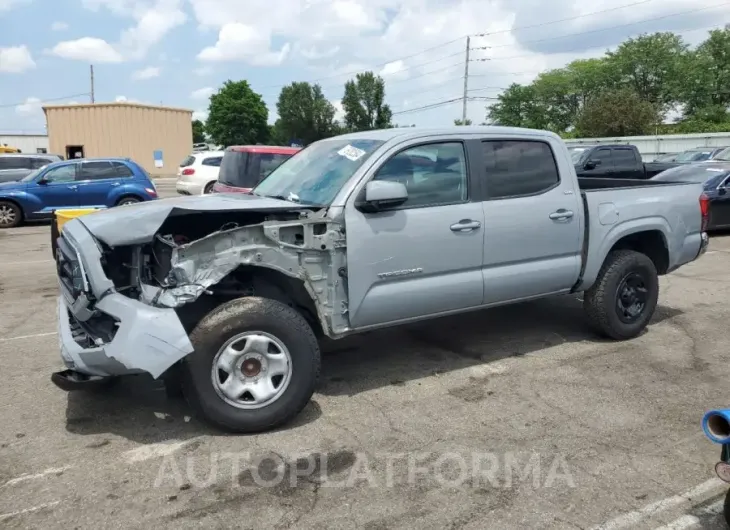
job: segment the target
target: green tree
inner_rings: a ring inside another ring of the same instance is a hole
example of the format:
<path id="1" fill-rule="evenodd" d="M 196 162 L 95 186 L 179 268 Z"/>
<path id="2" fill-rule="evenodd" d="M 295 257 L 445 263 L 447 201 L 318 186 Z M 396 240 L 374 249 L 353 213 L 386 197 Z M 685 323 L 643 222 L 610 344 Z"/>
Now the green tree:
<path id="1" fill-rule="evenodd" d="M 472 125 L 472 120 L 467 118 L 466 120 L 459 119 L 455 119 L 454 121 L 454 125 L 457 126 L 468 126 Z"/>
<path id="2" fill-rule="evenodd" d="M 379 76 L 375 76 L 372 72 L 357 74 L 355 80 L 347 81 L 344 88 L 344 96 L 342 100 L 342 104 L 345 114 L 344 121 L 345 129 L 349 131 L 359 131 L 388 128 L 391 126 L 392 112 L 389 106 L 385 102 L 385 87 L 383 79 Z"/>
<path id="3" fill-rule="evenodd" d="M 607 52 L 606 62 L 617 75 L 616 79 L 624 86 L 634 91 L 640 98 L 653 104 L 663 115 L 679 98 L 679 86 L 686 81 L 681 75 L 688 46 L 679 35 L 669 32 L 661 32 L 626 40 L 613 52 Z"/>
<path id="4" fill-rule="evenodd" d="M 246 80 L 236 81 L 229 80 L 210 98 L 209 115 L 205 125 L 205 130 L 213 142 L 222 146 L 249 144 L 266 143 L 269 139 L 268 110 L 260 94 L 254 92 Z"/>
<path id="5" fill-rule="evenodd" d="M 654 129 L 659 121 L 657 110 L 653 104 L 643 99 L 637 93 L 625 88 L 605 91 L 588 102 L 583 109 L 576 124 L 577 133 L 579 137 L 595 137 L 640 135 L 654 132 Z"/>
<path id="6" fill-rule="evenodd" d="M 277 109 L 279 116 L 276 126 L 277 134 L 287 143 L 296 138 L 305 145 L 321 139 L 337 135 L 338 128 L 334 118 L 336 112 L 334 107 L 324 95 L 319 84 L 311 85 L 306 82 L 295 82 L 282 89 L 277 102 Z"/>
<path id="7" fill-rule="evenodd" d="M 730 105 L 730 24 L 723 29 L 711 31 L 709 37 L 694 51 L 687 54 L 683 63 L 682 82 L 680 86 L 681 100 L 685 104 L 684 115 L 696 121 L 702 121 L 710 123 L 718 123 L 730 121 L 727 110 Z"/>
<path id="8" fill-rule="evenodd" d="M 544 129 L 547 125 L 544 106 L 538 101 L 535 88 L 531 85 L 522 85 L 513 83 L 497 97 L 498 102 L 488 107 L 487 120 L 497 125 Z"/>
<path id="9" fill-rule="evenodd" d="M 192 125 L 193 143 L 202 143 L 206 141 L 205 134 L 204 123 L 200 120 L 197 119 L 192 121 Z"/>

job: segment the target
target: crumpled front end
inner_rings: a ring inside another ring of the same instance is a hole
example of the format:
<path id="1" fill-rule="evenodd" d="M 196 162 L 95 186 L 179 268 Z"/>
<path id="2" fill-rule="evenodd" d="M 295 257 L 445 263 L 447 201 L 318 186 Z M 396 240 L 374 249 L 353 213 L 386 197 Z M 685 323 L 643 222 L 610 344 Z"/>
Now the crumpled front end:
<path id="1" fill-rule="evenodd" d="M 252 294 L 261 295 L 260 272 L 291 280 L 293 301 L 307 308 L 326 334 L 332 336 L 348 331 L 344 232 L 338 223 L 324 217 L 324 212 L 300 211 L 262 212 L 251 209 L 243 212 L 197 212 L 193 215 L 172 215 L 145 237 L 139 233 L 130 233 L 125 244 L 113 246 L 94 236 L 82 218 L 67 222 L 59 239 L 57 262 L 61 296 L 58 302 L 61 354 L 67 369 L 91 376 L 103 377 L 145 372 L 157 377 L 194 350 L 188 335 L 198 319 L 215 306 L 228 300 Z M 131 215 L 128 224 L 119 229 L 134 232 L 134 220 Z M 147 230 L 152 225 L 147 218 L 143 223 Z"/>

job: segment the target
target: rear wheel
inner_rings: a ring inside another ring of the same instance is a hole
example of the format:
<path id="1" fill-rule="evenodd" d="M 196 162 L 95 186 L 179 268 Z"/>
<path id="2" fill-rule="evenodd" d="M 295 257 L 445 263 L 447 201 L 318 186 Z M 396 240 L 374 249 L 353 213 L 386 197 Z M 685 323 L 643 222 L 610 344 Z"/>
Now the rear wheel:
<path id="1" fill-rule="evenodd" d="M 210 422 L 228 431 L 246 433 L 264 431 L 285 423 L 298 414 L 308 402 L 313 394 L 320 370 L 320 350 L 312 329 L 299 312 L 280 302 L 260 297 L 244 297 L 221 305 L 202 319 L 190 336 L 195 351 L 184 360 L 183 390 L 193 409 Z"/>
<path id="2" fill-rule="evenodd" d="M 22 220 L 22 212 L 19 206 L 14 203 L 6 201 L 0 201 L 0 228 L 12 228 L 18 226 Z"/>
<path id="3" fill-rule="evenodd" d="M 595 284 L 585 293 L 584 308 L 590 321 L 599 332 L 613 339 L 620 340 L 630 339 L 639 335 L 653 316 L 658 299 L 658 276 L 655 266 L 649 257 L 644 254 L 630 250 L 617 250 L 609 253 L 599 273 Z"/>
<path id="4" fill-rule="evenodd" d="M 212 191 L 215 182 L 210 182 L 204 187 L 203 194 L 210 194 Z"/>
<path id="5" fill-rule="evenodd" d="M 130 196 L 126 197 L 124 197 L 118 201 L 117 206 L 124 206 L 141 202 L 139 198 Z"/>

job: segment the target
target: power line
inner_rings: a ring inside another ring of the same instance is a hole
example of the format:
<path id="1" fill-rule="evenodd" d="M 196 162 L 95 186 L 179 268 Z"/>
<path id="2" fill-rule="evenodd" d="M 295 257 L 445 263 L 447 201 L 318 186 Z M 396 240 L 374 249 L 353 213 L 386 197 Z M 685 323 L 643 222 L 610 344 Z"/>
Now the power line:
<path id="1" fill-rule="evenodd" d="M 87 96 L 91 93 L 86 92 L 84 93 L 75 94 L 54 98 L 47 99 L 38 102 L 39 106 L 49 102 L 59 101 L 62 100 L 77 97 Z M 7 108 L 14 107 L 27 104 L 27 101 L 23 101 L 17 103 L 0 105 L 0 108 Z"/>
<path id="2" fill-rule="evenodd" d="M 545 42 L 577 36 L 585 35 L 632 26 L 649 22 L 695 13 L 728 5 L 730 2 L 724 2 L 724 3 L 706 7 L 694 9 L 662 16 L 649 18 L 629 23 L 606 27 L 598 29 L 566 34 L 558 36 L 540 39 L 521 41 L 520 44 L 524 44 Z M 513 47 L 513 44 L 505 44 L 501 45 L 489 45 L 472 49 L 488 49 L 509 47 Z"/>
<path id="3" fill-rule="evenodd" d="M 498 34 L 509 33 L 520 30 L 546 26 L 563 22 L 585 18 L 596 15 L 645 4 L 655 0 L 641 0 L 632 3 L 575 16 L 541 23 L 523 26 L 515 27 L 509 29 L 477 34 L 472 36 L 481 37 Z M 409 55 L 395 58 L 382 63 L 373 65 L 370 70 L 385 66 L 396 61 L 409 59 L 463 40 L 470 35 L 466 34 L 459 37 Z M 310 83 L 317 83 L 320 81 L 347 76 L 352 76 L 369 71 L 369 70 L 360 70 L 331 75 L 307 81 Z M 280 84 L 261 87 L 259 91 L 270 89 L 283 88 L 289 84 Z M 460 55 L 460 52 L 454 55 Z"/>

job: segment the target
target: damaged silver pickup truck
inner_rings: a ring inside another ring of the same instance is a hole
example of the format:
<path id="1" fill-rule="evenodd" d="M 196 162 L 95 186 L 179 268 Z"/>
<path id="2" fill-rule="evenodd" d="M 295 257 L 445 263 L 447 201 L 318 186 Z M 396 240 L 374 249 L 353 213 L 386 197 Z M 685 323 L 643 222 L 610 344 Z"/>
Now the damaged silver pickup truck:
<path id="1" fill-rule="evenodd" d="M 51 377 L 59 387 L 69 390 L 128 374 L 147 373 L 158 379 L 173 370 L 180 372 L 184 393 L 194 409 L 212 423 L 230 431 L 255 433 L 291 420 L 306 404 L 314 391 L 320 368 L 319 337 L 337 339 L 352 333 L 563 293 L 583 292 L 587 318 L 602 335 L 621 340 L 635 337 L 646 327 L 657 305 L 658 278 L 699 257 L 706 249 L 707 200 L 700 184 L 577 178 L 568 150 L 559 137 L 544 131 L 495 127 L 455 127 L 435 130 L 413 128 L 363 132 L 326 139 L 308 146 L 276 169 L 248 195 L 221 194 L 160 200 L 86 215 L 66 223 L 58 240 L 57 266 L 61 293 L 58 304 L 61 356 L 67 368 Z"/>

